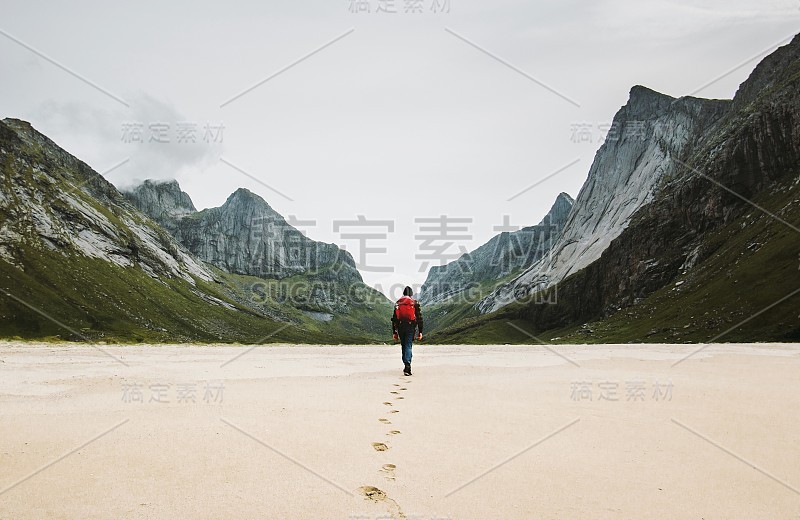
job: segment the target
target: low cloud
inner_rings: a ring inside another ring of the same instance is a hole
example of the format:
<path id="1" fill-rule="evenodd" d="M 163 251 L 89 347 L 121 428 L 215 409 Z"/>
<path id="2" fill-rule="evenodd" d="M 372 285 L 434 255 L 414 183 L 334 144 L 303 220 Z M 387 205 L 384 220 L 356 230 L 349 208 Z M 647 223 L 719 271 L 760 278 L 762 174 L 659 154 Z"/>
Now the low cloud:
<path id="1" fill-rule="evenodd" d="M 100 110 L 81 103 L 49 101 L 41 105 L 34 115 L 32 123 L 57 143 L 101 173 L 128 158 L 127 164 L 108 173 L 105 177 L 120 189 L 139 184 L 146 179 L 170 180 L 205 169 L 218 161 L 223 151 L 225 129 L 221 122 L 189 117 L 172 104 L 143 94 L 128 99 L 130 109 Z"/>

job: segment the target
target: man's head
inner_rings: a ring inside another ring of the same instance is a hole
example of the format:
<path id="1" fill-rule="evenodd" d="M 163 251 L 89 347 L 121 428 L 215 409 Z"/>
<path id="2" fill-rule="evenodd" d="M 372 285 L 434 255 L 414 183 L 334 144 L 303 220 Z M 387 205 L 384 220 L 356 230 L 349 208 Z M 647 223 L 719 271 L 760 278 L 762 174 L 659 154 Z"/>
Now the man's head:
<path id="1" fill-rule="evenodd" d="M 409 297 L 410 297 L 413 295 L 413 291 L 411 287 L 410 286 L 406 286 L 403 291 L 403 295 Z"/>

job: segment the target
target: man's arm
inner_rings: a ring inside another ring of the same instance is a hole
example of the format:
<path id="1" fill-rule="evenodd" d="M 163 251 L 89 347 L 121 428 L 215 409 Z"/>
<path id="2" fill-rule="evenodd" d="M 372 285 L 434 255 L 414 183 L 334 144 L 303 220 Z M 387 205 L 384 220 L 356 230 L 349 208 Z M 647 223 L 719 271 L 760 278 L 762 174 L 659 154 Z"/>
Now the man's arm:
<path id="1" fill-rule="evenodd" d="M 423 317 L 420 306 L 418 302 L 415 302 L 415 314 L 418 331 L 420 335 L 423 333 Z"/>
<path id="2" fill-rule="evenodd" d="M 396 307 L 392 312 L 391 322 L 392 326 L 392 333 L 393 335 L 397 335 L 398 331 L 398 322 L 396 314 Z"/>

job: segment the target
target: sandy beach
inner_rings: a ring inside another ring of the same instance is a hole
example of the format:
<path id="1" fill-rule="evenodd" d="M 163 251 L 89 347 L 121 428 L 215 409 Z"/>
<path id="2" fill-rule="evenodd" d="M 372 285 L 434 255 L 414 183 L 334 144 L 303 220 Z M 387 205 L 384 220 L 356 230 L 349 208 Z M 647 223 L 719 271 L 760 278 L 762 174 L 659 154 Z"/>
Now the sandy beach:
<path id="1" fill-rule="evenodd" d="M 0 343 L 0 519 L 55 518 L 342 518 L 346 519 L 625 518 L 800 518 L 800 345 L 711 345 L 684 361 L 699 345 L 670 345 L 543 346 L 414 346 L 414 376 L 402 377 L 398 346 L 90 346 Z"/>

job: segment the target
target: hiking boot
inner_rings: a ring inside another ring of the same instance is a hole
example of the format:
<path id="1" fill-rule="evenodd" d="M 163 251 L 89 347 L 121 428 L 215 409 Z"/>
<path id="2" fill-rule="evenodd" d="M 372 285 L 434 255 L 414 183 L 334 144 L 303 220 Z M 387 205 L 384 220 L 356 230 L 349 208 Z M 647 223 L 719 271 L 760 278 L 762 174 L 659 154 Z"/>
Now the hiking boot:
<path id="1" fill-rule="evenodd" d="M 404 366 L 404 372 L 403 372 L 405 376 L 410 376 L 412 375 L 410 363 L 406 363 Z"/>

